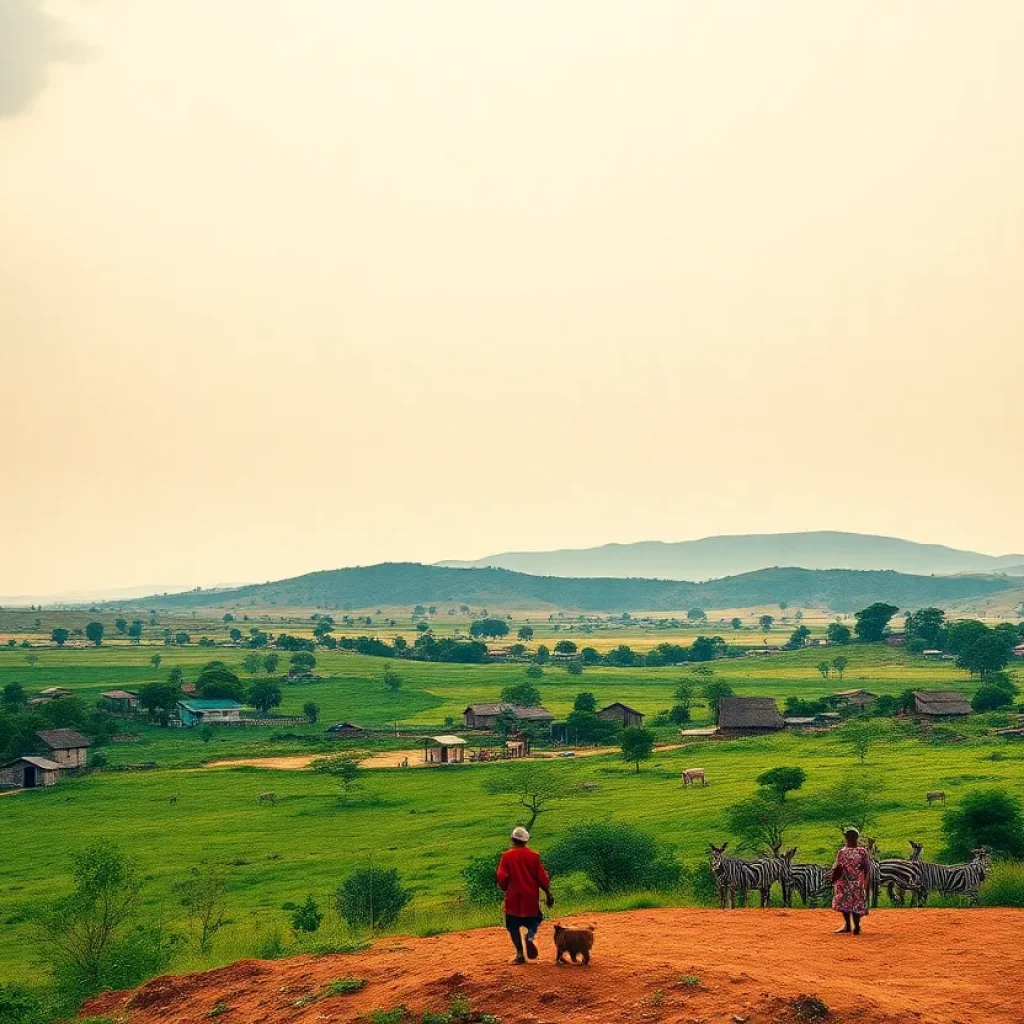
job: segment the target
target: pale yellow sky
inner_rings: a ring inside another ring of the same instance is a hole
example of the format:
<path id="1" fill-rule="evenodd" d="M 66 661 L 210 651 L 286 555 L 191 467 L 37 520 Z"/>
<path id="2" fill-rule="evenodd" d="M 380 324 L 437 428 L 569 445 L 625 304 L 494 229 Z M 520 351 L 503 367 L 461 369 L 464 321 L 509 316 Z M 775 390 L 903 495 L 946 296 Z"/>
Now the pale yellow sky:
<path id="1" fill-rule="evenodd" d="M 1024 548 L 1024 403 L 1024 4 L 1016 2 L 753 0 L 506 0 L 0 0 L 0 344 L 3 353 L 0 593 L 38 593 L 92 586 L 260 580 L 349 564 L 478 556 L 499 550 L 796 529 L 860 529 L 1000 553 Z"/>

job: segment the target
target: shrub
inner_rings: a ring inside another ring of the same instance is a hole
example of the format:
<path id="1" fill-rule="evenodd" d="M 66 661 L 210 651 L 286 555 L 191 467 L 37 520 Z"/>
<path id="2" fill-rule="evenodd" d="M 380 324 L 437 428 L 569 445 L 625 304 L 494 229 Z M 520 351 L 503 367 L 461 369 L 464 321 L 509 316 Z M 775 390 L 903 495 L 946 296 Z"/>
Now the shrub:
<path id="1" fill-rule="evenodd" d="M 687 880 L 691 896 L 694 902 L 703 906 L 715 906 L 718 902 L 717 882 L 707 859 L 704 859 L 690 866 L 687 872 Z"/>
<path id="2" fill-rule="evenodd" d="M 982 906 L 1024 908 L 1024 863 L 1016 861 L 997 863 L 993 866 L 989 875 L 979 892 L 979 901 Z"/>
<path id="3" fill-rule="evenodd" d="M 496 883 L 496 871 L 498 862 L 504 850 L 498 850 L 493 854 L 472 857 L 461 871 L 465 884 L 465 898 L 474 905 L 493 905 L 500 901 L 503 895 Z"/>
<path id="4" fill-rule="evenodd" d="M 598 821 L 572 827 L 549 851 L 548 860 L 551 870 L 556 873 L 583 872 L 602 894 L 617 893 L 632 890 L 664 890 L 677 886 L 681 876 L 680 866 L 652 835 L 630 824 Z"/>
<path id="5" fill-rule="evenodd" d="M 976 791 L 967 795 L 959 806 L 944 813 L 942 823 L 942 831 L 946 844 L 945 857 L 952 862 L 970 861 L 972 850 L 981 846 L 988 847 L 996 857 L 1024 858 L 1024 817 L 1019 799 L 1001 788 Z"/>
<path id="6" fill-rule="evenodd" d="M 257 959 L 270 960 L 282 958 L 286 953 L 284 939 L 280 931 L 274 930 L 264 937 L 257 943 L 255 955 Z"/>
<path id="7" fill-rule="evenodd" d="M 974 711 L 980 713 L 992 711 L 1011 706 L 1014 702 L 1014 694 L 1002 686 L 985 684 L 979 687 L 971 701 L 971 706 Z"/>
<path id="8" fill-rule="evenodd" d="M 294 911 L 292 918 L 292 928 L 296 931 L 315 933 L 320 927 L 323 916 L 312 896 L 308 895 L 306 901 Z"/>
<path id="9" fill-rule="evenodd" d="M 403 886 L 397 869 L 387 869 L 371 866 L 353 871 L 344 881 L 337 894 L 337 909 L 342 918 L 353 928 L 364 927 L 372 930 L 392 924 L 411 899 L 411 893 Z"/>
<path id="10" fill-rule="evenodd" d="M 43 1024 L 48 1018 L 43 1002 L 34 992 L 22 985 L 0 983 L 0 1024 Z"/>
<path id="11" fill-rule="evenodd" d="M 325 993 L 329 995 L 339 995 L 352 993 L 358 991 L 364 987 L 366 983 L 365 979 L 347 976 L 328 983 L 324 986 Z"/>

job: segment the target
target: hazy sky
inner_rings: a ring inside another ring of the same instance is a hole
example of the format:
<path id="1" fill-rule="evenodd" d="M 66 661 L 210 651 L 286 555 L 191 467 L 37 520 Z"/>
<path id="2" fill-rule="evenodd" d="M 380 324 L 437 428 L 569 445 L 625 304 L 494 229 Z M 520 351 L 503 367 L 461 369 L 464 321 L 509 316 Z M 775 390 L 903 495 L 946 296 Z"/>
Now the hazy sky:
<path id="1" fill-rule="evenodd" d="M 833 528 L 885 533 L 997 552 L 1024 549 L 1024 4 L 1016 1 L 624 0 L 0 0 L 0 438 L 0 593 L 42 593 L 88 586 L 261 580 L 341 565 L 720 533 Z"/>

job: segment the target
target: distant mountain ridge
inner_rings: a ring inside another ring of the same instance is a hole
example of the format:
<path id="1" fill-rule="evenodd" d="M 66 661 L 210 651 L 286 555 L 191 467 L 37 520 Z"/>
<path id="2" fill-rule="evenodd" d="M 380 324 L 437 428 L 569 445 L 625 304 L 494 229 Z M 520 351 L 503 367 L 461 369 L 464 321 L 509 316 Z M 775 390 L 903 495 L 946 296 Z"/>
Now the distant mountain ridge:
<path id="1" fill-rule="evenodd" d="M 1005 572 L 1024 576 L 1024 556 L 1017 554 L 997 556 L 895 538 L 837 531 L 716 536 L 679 542 L 648 541 L 624 544 L 608 544 L 592 548 L 526 552 L 507 552 L 473 560 L 446 560 L 436 564 L 452 568 L 503 568 L 535 575 L 575 577 L 640 577 L 679 580 L 707 580 L 738 575 L 772 567 L 794 567 L 813 569 L 887 570 L 916 575 Z"/>
<path id="2" fill-rule="evenodd" d="M 528 575 L 503 569 L 463 569 L 407 563 L 385 563 L 373 566 L 322 571 L 280 581 L 225 590 L 194 591 L 146 598 L 145 607 L 241 609 L 271 605 L 304 608 L 355 609 L 422 604 L 449 607 L 463 603 L 493 611 L 548 607 L 592 612 L 681 611 L 690 608 L 745 608 L 780 603 L 853 611 L 882 599 L 905 609 L 988 596 L 1024 586 L 1024 580 L 998 576 L 914 576 L 887 571 L 813 570 L 798 568 L 772 568 L 704 583 L 636 578 L 572 578 Z"/>

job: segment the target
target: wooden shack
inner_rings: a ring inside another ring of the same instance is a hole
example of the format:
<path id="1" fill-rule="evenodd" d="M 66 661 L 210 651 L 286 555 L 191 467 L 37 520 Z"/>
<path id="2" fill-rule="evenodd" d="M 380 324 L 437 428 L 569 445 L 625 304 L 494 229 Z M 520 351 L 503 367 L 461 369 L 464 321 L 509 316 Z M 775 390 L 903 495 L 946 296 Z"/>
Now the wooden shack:
<path id="1" fill-rule="evenodd" d="M 0 767 L 0 790 L 13 789 L 28 789 L 56 785 L 64 766 L 47 758 L 32 756 L 23 756 Z"/>
<path id="2" fill-rule="evenodd" d="M 241 705 L 236 701 L 225 699 L 214 699 L 208 700 L 192 699 L 178 702 L 178 713 L 183 726 L 190 727 L 200 725 L 221 725 L 241 722 Z"/>
<path id="3" fill-rule="evenodd" d="M 116 714 L 132 714 L 139 710 L 140 704 L 138 694 L 133 691 L 119 690 L 104 691 L 101 695 L 101 704 L 104 709 Z"/>
<path id="4" fill-rule="evenodd" d="M 773 699 L 768 697 L 729 697 L 720 699 L 718 718 L 718 736 L 736 736 L 761 735 L 783 730 L 785 723 Z"/>
<path id="5" fill-rule="evenodd" d="M 424 762 L 430 764 L 462 764 L 465 759 L 465 748 L 468 742 L 461 737 L 446 734 L 426 738 L 424 746 Z"/>
<path id="6" fill-rule="evenodd" d="M 366 729 L 350 722 L 343 722 L 328 727 L 326 731 L 333 738 L 361 738 L 366 736 Z"/>
<path id="7" fill-rule="evenodd" d="M 554 720 L 554 716 L 543 707 L 521 707 L 500 701 L 499 703 L 476 703 L 465 708 L 463 714 L 466 728 L 477 729 L 493 729 L 498 716 L 510 711 L 518 720 L 550 725 Z"/>
<path id="8" fill-rule="evenodd" d="M 72 770 L 86 767 L 90 742 L 86 737 L 76 730 L 67 728 L 41 731 L 36 734 L 47 752 L 49 757 L 62 768 Z"/>
<path id="9" fill-rule="evenodd" d="M 834 706 L 851 706 L 859 708 L 863 708 L 874 702 L 879 696 L 863 689 L 852 689 L 836 692 L 827 700 Z"/>
<path id="10" fill-rule="evenodd" d="M 615 722 L 625 727 L 642 727 L 644 722 L 644 714 L 620 702 L 615 702 L 596 712 L 598 718 L 606 721 Z"/>
<path id="11" fill-rule="evenodd" d="M 931 719 L 937 719 L 959 717 L 970 715 L 972 710 L 969 702 L 964 694 L 958 691 L 914 691 L 914 714 Z"/>

